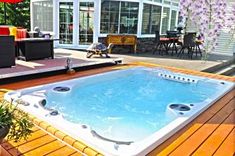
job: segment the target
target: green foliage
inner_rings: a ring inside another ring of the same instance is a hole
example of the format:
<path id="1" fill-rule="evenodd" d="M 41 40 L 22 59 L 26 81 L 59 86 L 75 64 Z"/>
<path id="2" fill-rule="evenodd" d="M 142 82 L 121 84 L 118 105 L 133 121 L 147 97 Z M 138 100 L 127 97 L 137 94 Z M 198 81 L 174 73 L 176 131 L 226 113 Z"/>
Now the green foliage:
<path id="1" fill-rule="evenodd" d="M 27 28 L 29 31 L 30 27 L 30 0 L 23 0 L 22 2 L 14 4 L 6 3 L 6 17 L 7 21 L 6 25 L 11 25 L 19 27 Z M 0 24 L 4 24 L 4 3 L 0 2 Z"/>
<path id="2" fill-rule="evenodd" d="M 31 133 L 32 132 L 31 129 L 33 125 L 29 120 L 28 114 L 16 108 L 17 106 L 16 104 L 16 106 L 4 100 L 1 100 L 0 103 L 0 128 L 2 127 L 6 127 L 6 126 L 10 127 L 10 130 L 8 134 L 8 139 L 13 140 L 16 142 L 17 142 L 22 139 L 27 139 L 27 138 Z"/>

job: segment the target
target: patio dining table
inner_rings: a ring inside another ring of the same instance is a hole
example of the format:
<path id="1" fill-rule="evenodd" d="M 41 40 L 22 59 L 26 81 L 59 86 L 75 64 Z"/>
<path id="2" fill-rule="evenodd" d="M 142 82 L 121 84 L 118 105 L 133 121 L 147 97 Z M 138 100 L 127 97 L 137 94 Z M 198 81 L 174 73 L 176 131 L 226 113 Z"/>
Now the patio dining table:
<path id="1" fill-rule="evenodd" d="M 177 53 L 177 48 L 178 38 L 176 37 L 170 37 L 172 38 L 164 37 L 160 37 L 159 45 L 160 43 L 161 47 L 165 48 L 164 49 L 164 51 L 166 54 L 170 54 L 168 52 L 170 48 L 171 43 L 173 46 L 172 52 L 171 54 L 172 56 L 175 50 L 176 55 Z M 162 55 L 162 52 L 161 53 Z"/>
<path id="2" fill-rule="evenodd" d="M 16 51 L 18 59 L 22 59 L 26 61 L 32 60 L 36 60 L 40 59 L 49 58 L 53 59 L 54 57 L 53 41 L 57 40 L 59 39 L 43 38 L 23 38 L 19 39 L 15 39 L 16 46 L 17 50 Z"/>

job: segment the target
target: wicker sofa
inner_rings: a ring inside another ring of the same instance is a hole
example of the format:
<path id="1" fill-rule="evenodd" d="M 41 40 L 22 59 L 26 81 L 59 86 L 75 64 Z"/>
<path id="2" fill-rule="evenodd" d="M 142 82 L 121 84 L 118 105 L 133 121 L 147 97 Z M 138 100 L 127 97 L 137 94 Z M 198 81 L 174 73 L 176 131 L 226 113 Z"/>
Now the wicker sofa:
<path id="1" fill-rule="evenodd" d="M 14 36 L 0 36 L 0 68 L 4 67 L 8 67 L 15 66 L 15 49 Z"/>

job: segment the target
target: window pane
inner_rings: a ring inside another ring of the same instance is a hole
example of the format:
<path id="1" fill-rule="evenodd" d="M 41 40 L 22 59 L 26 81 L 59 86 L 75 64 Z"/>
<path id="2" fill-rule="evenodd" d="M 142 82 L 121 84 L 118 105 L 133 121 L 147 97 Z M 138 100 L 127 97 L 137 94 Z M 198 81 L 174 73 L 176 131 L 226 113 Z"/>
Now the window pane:
<path id="1" fill-rule="evenodd" d="M 32 4 L 33 16 L 33 20 L 32 25 L 33 23 L 33 28 L 38 27 L 39 27 L 41 31 L 53 31 L 53 1 L 51 0 L 47 0 L 49 1 L 43 1 L 33 2 Z"/>
<path id="2" fill-rule="evenodd" d="M 176 25 L 176 16 L 177 12 L 174 10 L 172 10 L 171 17 L 171 21 L 170 30 L 175 30 L 176 28 L 175 29 Z"/>
<path id="3" fill-rule="evenodd" d="M 162 3 L 162 0 L 143 0 L 145 1 L 149 1 Z"/>
<path id="4" fill-rule="evenodd" d="M 162 0 L 154 0 L 152 1 L 162 3 Z"/>
<path id="5" fill-rule="evenodd" d="M 138 9 L 139 4 L 138 3 L 126 2 L 121 2 L 121 7 L 120 24 L 120 33 L 136 34 L 137 32 L 138 17 L 138 13 L 139 7 Z"/>
<path id="6" fill-rule="evenodd" d="M 174 6 L 178 6 L 179 4 L 180 3 L 172 2 L 173 7 Z"/>
<path id="7" fill-rule="evenodd" d="M 147 4 L 144 4 L 143 9 L 143 13 L 142 17 L 143 15 L 142 22 L 142 34 L 146 34 L 150 33 L 150 28 L 151 20 L 150 15 L 151 17 L 151 5 Z"/>
<path id="8" fill-rule="evenodd" d="M 60 39 L 60 43 L 65 44 L 72 44 L 73 40 L 73 3 L 71 2 L 60 2 L 59 7 L 59 29 Z"/>
<path id="9" fill-rule="evenodd" d="M 118 33 L 118 29 L 119 13 L 119 6 L 120 2 L 116 1 L 102 0 L 101 9 L 101 15 L 100 32 L 103 33 Z"/>
<path id="10" fill-rule="evenodd" d="M 172 3 L 170 1 L 164 0 L 164 3 L 170 5 Z"/>
<path id="11" fill-rule="evenodd" d="M 165 8 L 167 7 L 163 8 L 162 22 L 161 33 L 164 34 L 165 34 L 168 29 L 169 24 L 169 20 L 170 8 Z"/>
<path id="12" fill-rule="evenodd" d="M 158 30 L 159 30 L 160 23 L 161 17 L 161 6 L 157 6 L 148 4 L 144 4 L 143 12 L 142 27 L 142 34 L 155 34 L 155 31 Z"/>
<path id="13" fill-rule="evenodd" d="M 93 35 L 94 17 L 94 3 L 92 2 L 80 2 L 79 11 L 79 16 L 80 14 L 79 21 L 79 44 L 82 45 L 88 45 L 92 43 L 93 43 Z"/>
<path id="14" fill-rule="evenodd" d="M 100 32 L 103 33 L 121 33 L 136 34 L 137 32 L 138 19 L 138 15 L 139 3 L 126 2 L 114 1 L 102 0 L 101 7 L 101 15 Z"/>

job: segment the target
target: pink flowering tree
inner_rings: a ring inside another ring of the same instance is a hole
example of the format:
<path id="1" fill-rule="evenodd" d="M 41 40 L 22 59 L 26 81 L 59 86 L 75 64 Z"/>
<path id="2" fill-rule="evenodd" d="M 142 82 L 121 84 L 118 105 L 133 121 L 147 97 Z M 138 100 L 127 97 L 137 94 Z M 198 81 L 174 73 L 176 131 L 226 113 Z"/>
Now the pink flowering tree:
<path id="1" fill-rule="evenodd" d="M 215 48 L 218 44 L 218 38 L 221 32 L 221 29 L 225 29 L 233 34 L 235 30 L 235 6 L 232 6 L 232 9 L 230 13 L 226 12 L 228 11 L 227 1 L 225 0 L 180 0 L 180 16 L 187 18 L 186 22 L 189 21 L 197 27 L 199 32 L 201 36 L 204 41 L 205 56 L 207 57 L 208 53 L 211 53 Z"/>

